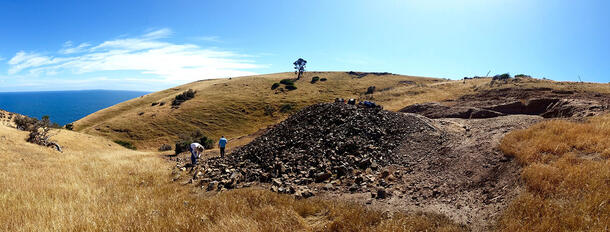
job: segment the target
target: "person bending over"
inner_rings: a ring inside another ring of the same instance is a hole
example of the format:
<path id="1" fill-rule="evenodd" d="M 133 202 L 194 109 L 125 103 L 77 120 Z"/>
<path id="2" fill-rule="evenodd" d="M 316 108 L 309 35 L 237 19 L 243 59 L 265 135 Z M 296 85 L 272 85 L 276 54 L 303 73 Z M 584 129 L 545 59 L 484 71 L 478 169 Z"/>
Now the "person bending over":
<path id="1" fill-rule="evenodd" d="M 204 152 L 204 148 L 201 144 L 197 143 L 192 143 L 189 148 L 189 149 L 191 153 L 191 158 L 192 164 L 194 167 L 197 163 L 197 160 L 202 156 L 200 155 Z"/>

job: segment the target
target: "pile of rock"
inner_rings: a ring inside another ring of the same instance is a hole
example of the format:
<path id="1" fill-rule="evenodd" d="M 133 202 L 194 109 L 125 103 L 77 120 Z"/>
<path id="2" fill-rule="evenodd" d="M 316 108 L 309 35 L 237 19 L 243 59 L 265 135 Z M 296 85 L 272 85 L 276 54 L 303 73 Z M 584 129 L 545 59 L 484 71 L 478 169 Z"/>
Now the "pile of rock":
<path id="1" fill-rule="evenodd" d="M 443 133 L 430 124 L 430 120 L 422 116 L 385 111 L 378 108 L 365 108 L 341 103 L 316 104 L 304 109 L 272 128 L 249 144 L 238 149 L 225 158 L 211 158 L 201 163 L 196 169 L 193 180 L 208 190 L 232 189 L 250 185 L 254 182 L 269 183 L 272 191 L 295 194 L 304 198 L 315 194 L 307 186 L 328 190 L 342 189 L 353 192 L 361 192 L 368 191 L 375 192 L 376 197 L 384 197 L 386 192 L 377 192 L 377 188 L 386 188 L 401 175 L 400 171 L 390 171 L 386 167 L 393 164 L 400 165 L 405 162 L 405 158 L 395 151 L 400 150 L 423 156 L 433 153 L 442 147 L 445 140 Z"/>

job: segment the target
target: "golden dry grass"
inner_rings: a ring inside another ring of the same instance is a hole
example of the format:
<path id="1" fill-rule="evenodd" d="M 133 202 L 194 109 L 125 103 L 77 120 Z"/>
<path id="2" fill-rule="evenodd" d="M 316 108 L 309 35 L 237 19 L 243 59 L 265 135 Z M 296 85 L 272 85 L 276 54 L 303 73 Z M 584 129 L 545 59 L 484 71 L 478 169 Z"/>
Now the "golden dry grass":
<path id="1" fill-rule="evenodd" d="M 272 84 L 286 78 L 294 78 L 294 73 L 281 73 L 225 79 L 199 81 L 153 93 L 101 110 L 77 121 L 75 125 L 76 130 L 90 134 L 99 135 L 112 139 L 133 142 L 139 149 L 156 150 L 162 143 L 173 144 L 179 134 L 199 130 L 215 139 L 223 135 L 230 139 L 243 138 L 238 143 L 243 144 L 249 142 L 248 137 L 243 137 L 266 127 L 277 123 L 298 110 L 312 104 L 332 101 L 336 97 L 367 99 L 377 102 L 389 110 L 396 111 L 411 104 L 455 99 L 461 96 L 487 90 L 505 88 L 550 88 L 554 89 L 610 93 L 610 84 L 562 82 L 529 78 L 521 78 L 515 81 L 497 82 L 490 87 L 491 78 L 451 81 L 442 79 L 399 75 L 369 75 L 359 78 L 344 72 L 307 72 L 303 78 L 296 83 L 297 90 L 280 93 L 270 89 Z M 189 88 L 197 91 L 196 97 L 182 104 L 179 109 L 171 109 L 171 102 L 174 97 Z M 264 113 L 266 105 L 278 110 L 284 104 L 291 104 L 294 108 L 286 113 L 275 112 L 273 117 Z M 309 83 L 313 76 L 328 78 L 326 82 Z M 376 92 L 372 95 L 364 95 L 368 86 L 376 86 Z M 165 102 L 165 106 L 150 106 L 154 102 Z"/>
<path id="2" fill-rule="evenodd" d="M 437 101 L 459 97 L 466 93 L 473 93 L 476 86 L 488 82 L 488 80 L 473 80 L 466 83 L 451 81 L 447 82 L 441 79 L 396 75 L 369 75 L 358 79 L 344 72 L 309 72 L 296 83 L 297 90 L 277 94 L 270 88 L 272 84 L 286 78 L 294 78 L 294 73 L 283 73 L 224 79 L 200 81 L 153 93 L 104 109 L 79 120 L 74 124 L 77 131 L 104 136 L 113 140 L 121 140 L 133 142 L 138 148 L 152 150 L 156 149 L 163 143 L 173 144 L 178 134 L 188 131 L 200 130 L 215 139 L 223 135 L 230 139 L 239 137 L 253 133 L 262 128 L 275 124 L 297 110 L 312 104 L 333 101 L 336 97 L 349 98 L 363 98 L 368 86 L 376 86 L 377 91 L 371 98 L 391 110 L 397 110 L 410 104 L 427 101 Z M 171 102 L 174 97 L 189 88 L 197 91 L 196 97 L 182 104 L 179 109 L 171 109 Z M 278 109 L 284 104 L 293 105 L 293 109 L 285 113 L 275 112 L 274 117 L 264 114 L 266 105 Z M 327 78 L 325 82 L 310 83 L 312 75 Z M 150 106 L 154 102 L 166 102 L 165 106 Z M 411 82 L 406 85 L 404 81 Z"/>
<path id="3" fill-rule="evenodd" d="M 156 154 L 128 150 L 100 137 L 62 130 L 52 137 L 64 146 L 64 153 L 25 142 L 26 133 L 0 125 L 0 231 L 426 231 L 461 231 L 466 229 L 441 216 L 428 214 L 394 215 L 391 219 L 380 212 L 369 210 L 355 204 L 317 200 L 296 200 L 290 196 L 277 194 L 254 188 L 230 191 L 210 196 L 203 195 L 187 186 L 182 186 L 170 181 L 170 165 Z"/>
<path id="4" fill-rule="evenodd" d="M 525 183 L 527 190 L 516 199 L 509 207 L 499 221 L 499 228 L 504 231 L 609 231 L 610 225 L 610 114 L 590 119 L 584 123 L 555 120 L 540 123 L 530 128 L 510 133 L 503 140 L 500 147 L 505 153 L 516 157 L 524 166 L 521 176 Z"/>

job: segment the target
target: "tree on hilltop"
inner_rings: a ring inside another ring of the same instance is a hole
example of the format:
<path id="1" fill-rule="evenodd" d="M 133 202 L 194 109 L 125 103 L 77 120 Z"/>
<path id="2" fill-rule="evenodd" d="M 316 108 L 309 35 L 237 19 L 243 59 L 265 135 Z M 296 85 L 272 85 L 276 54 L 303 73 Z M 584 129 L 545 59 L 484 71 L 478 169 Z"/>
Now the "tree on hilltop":
<path id="1" fill-rule="evenodd" d="M 301 75 L 305 72 L 305 68 L 307 61 L 301 58 L 298 59 L 298 60 L 293 63 L 295 67 L 294 66 L 295 72 L 296 75 L 297 73 L 297 80 L 300 79 Z"/>

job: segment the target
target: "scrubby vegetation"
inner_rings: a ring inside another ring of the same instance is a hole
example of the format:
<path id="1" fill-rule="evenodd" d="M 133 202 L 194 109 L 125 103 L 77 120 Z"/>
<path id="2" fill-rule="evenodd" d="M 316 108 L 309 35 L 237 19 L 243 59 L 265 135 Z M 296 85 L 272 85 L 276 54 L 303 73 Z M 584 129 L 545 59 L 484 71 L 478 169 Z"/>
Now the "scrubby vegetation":
<path id="1" fill-rule="evenodd" d="M 287 85 L 284 87 L 288 90 L 295 90 L 298 88 L 294 85 Z"/>
<path id="2" fill-rule="evenodd" d="M 289 85 L 294 85 L 295 81 L 292 79 L 282 79 L 280 82 L 280 84 Z"/>
<path id="3" fill-rule="evenodd" d="M 372 86 L 368 87 L 366 93 L 364 94 L 373 94 L 375 92 L 376 88 L 375 86 Z"/>
<path id="4" fill-rule="evenodd" d="M 172 149 L 171 145 L 167 144 L 163 144 L 159 147 L 158 151 L 168 151 L 172 150 Z"/>
<path id="5" fill-rule="evenodd" d="M 275 83 L 271 86 L 271 90 L 273 90 L 277 89 L 280 85 L 280 83 Z"/>
<path id="6" fill-rule="evenodd" d="M 524 167 L 521 176 L 525 183 L 527 191 L 518 197 L 509 207 L 499 222 L 499 228 L 504 231 L 604 231 L 610 228 L 610 148 L 610 114 L 590 119 L 584 123 L 556 120 L 543 122 L 528 129 L 512 132 L 503 139 L 500 147 L 505 153 L 515 157 Z"/>
<path id="7" fill-rule="evenodd" d="M 112 141 L 124 147 L 132 150 L 136 150 L 137 149 L 131 142 L 127 141 L 117 140 Z"/>
<path id="8" fill-rule="evenodd" d="M 185 133 L 180 135 L 178 141 L 176 141 L 175 146 L 175 154 L 180 154 L 180 153 L 188 151 L 191 144 L 195 142 L 200 143 L 206 149 L 210 149 L 214 148 L 215 141 L 202 134 L 201 131 L 196 131 L 192 133 Z"/>
<path id="9" fill-rule="evenodd" d="M 325 82 L 323 81 L 327 81 L 327 78 L 321 78 L 320 81 Z"/>
<path id="10" fill-rule="evenodd" d="M 312 76 L 311 84 L 315 84 L 316 82 L 320 80 L 320 77 L 316 76 L 314 76 L 313 78 Z"/>
<path id="11" fill-rule="evenodd" d="M 293 109 L 293 104 L 287 103 L 282 105 L 281 105 L 279 110 L 281 113 L 285 113 L 288 112 Z"/>
<path id="12" fill-rule="evenodd" d="M 531 78 L 531 76 L 530 75 L 522 74 L 518 74 L 513 77 L 518 78 Z"/>
<path id="13" fill-rule="evenodd" d="M 176 96 L 174 100 L 172 102 L 172 107 L 176 107 L 183 103 L 184 102 L 189 100 L 195 97 L 196 91 L 192 90 L 193 89 L 188 89 L 188 90 Z"/>
<path id="14" fill-rule="evenodd" d="M 51 134 L 49 134 L 52 128 L 58 129 L 62 127 L 55 123 L 51 123 L 49 116 L 43 116 L 41 120 L 34 118 L 25 116 L 17 115 L 14 120 L 15 125 L 17 129 L 30 132 L 29 133 L 28 137 L 25 141 L 43 146 L 52 146 L 59 151 L 61 151 L 61 147 L 55 142 L 50 140 Z"/>

